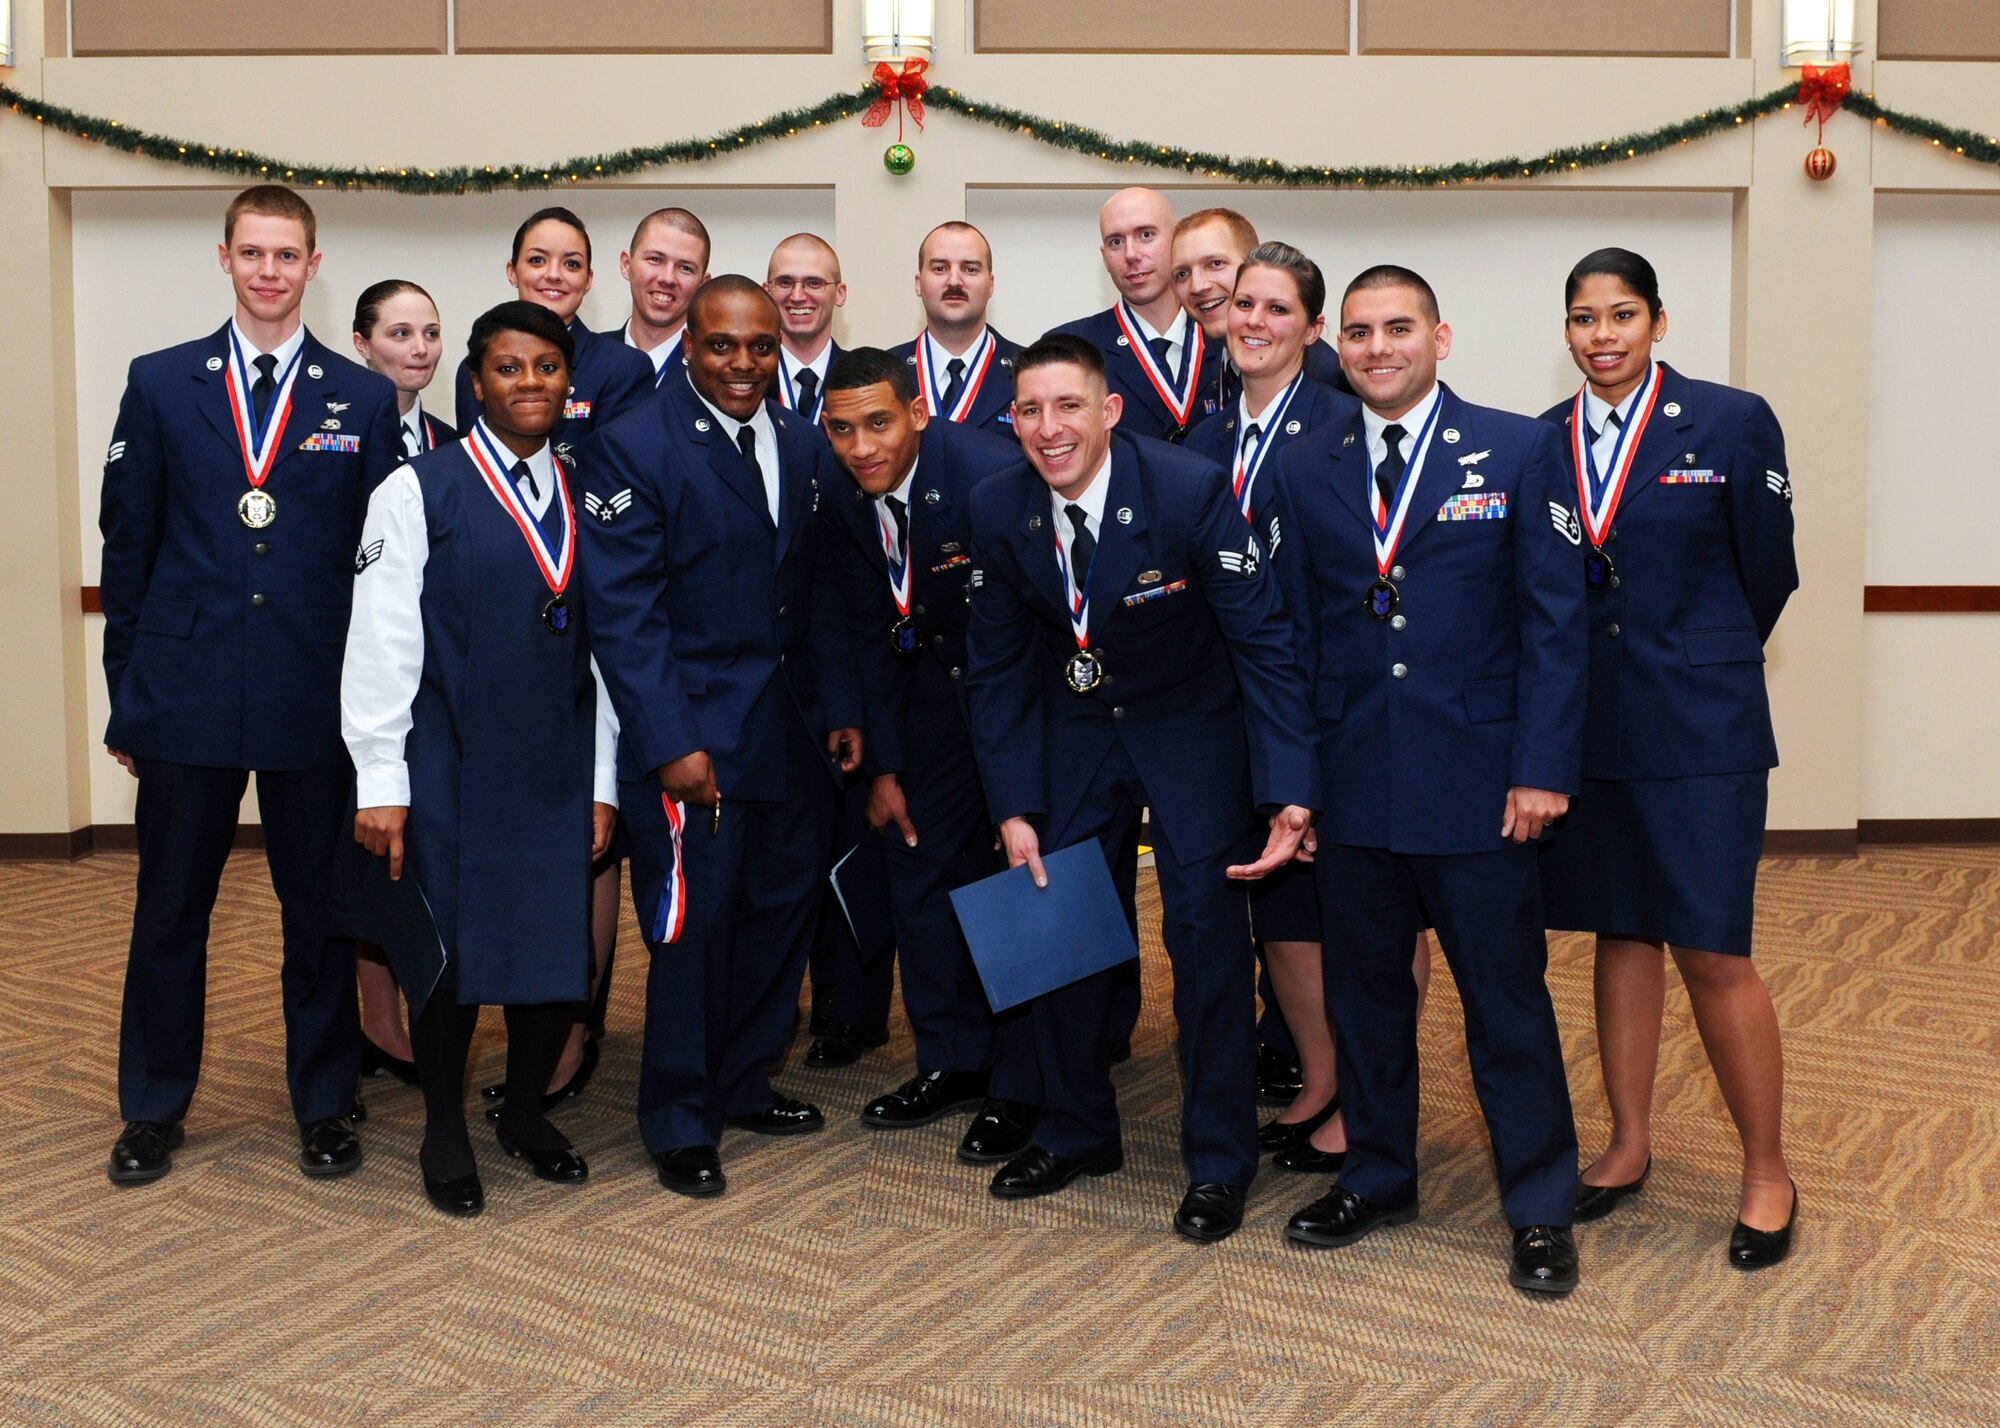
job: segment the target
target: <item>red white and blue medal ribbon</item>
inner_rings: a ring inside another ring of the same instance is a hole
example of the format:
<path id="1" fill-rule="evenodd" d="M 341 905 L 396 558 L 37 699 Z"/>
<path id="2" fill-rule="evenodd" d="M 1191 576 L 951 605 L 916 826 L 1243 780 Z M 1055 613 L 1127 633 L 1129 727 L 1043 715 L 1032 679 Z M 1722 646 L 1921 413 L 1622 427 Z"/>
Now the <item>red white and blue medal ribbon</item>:
<path id="1" fill-rule="evenodd" d="M 789 355 L 781 352 L 778 391 L 781 405 L 788 410 L 798 410 L 795 386 L 795 374 L 791 369 Z M 825 398 L 823 382 L 815 388 L 815 406 L 812 412 L 800 413 L 810 421 L 816 422 Z M 810 369 L 810 364 L 800 363 L 797 370 L 804 371 Z"/>
<path id="2" fill-rule="evenodd" d="M 1088 627 L 1089 621 L 1088 592 L 1095 561 L 1084 571 L 1080 590 L 1073 579 L 1069 554 L 1057 530 L 1054 535 L 1063 586 L 1069 605 L 1070 620 L 1075 640 L 1080 650 L 1088 649 Z"/>
<path id="3" fill-rule="evenodd" d="M 932 343 L 927 330 L 917 340 L 918 356 L 917 370 L 919 389 L 929 411 L 953 422 L 961 423 L 966 420 L 992 361 L 996 347 L 991 330 L 986 329 L 966 360 L 966 372 L 959 396 L 949 412 L 940 412 L 939 403 L 944 388 L 933 368 Z"/>
<path id="4" fill-rule="evenodd" d="M 1412 448 L 1412 459 L 1401 474 L 1395 494 L 1393 509 L 1385 508 L 1371 467 L 1368 478 L 1374 549 L 1380 577 L 1386 582 L 1392 569 L 1428 450 L 1429 439 L 1442 406 L 1442 397 L 1440 393 Z"/>
<path id="5" fill-rule="evenodd" d="M 910 613 L 913 569 L 906 549 L 899 549 L 893 525 L 884 512 L 882 501 L 874 501 L 878 531 L 882 538 L 891 591 L 900 616 L 907 618 Z M 914 518 L 912 512 L 906 515 L 906 520 Z"/>
<path id="6" fill-rule="evenodd" d="M 1252 519 L 1252 494 L 1255 482 L 1291 401 L 1302 384 L 1304 377 L 1303 367 L 1282 394 L 1271 414 L 1270 420 L 1262 426 L 1255 451 L 1246 461 L 1240 454 L 1234 471 L 1233 492 L 1241 513 L 1248 522 Z"/>
<path id="7" fill-rule="evenodd" d="M 281 438 L 289 414 L 292 392 L 304 346 L 303 339 L 285 368 L 266 410 L 265 422 L 259 427 L 250 400 L 250 377 L 242 348 L 232 323 L 230 332 L 231 360 L 224 376 L 249 483 L 254 490 L 262 487 L 275 463 Z"/>
<path id="8" fill-rule="evenodd" d="M 685 805 L 662 792 L 662 805 L 669 827 L 673 852 L 673 868 L 664 885 L 654 919 L 652 940 L 657 946 L 677 942 L 684 927 L 687 899 L 683 851 L 683 835 L 685 820 Z"/>
<path id="9" fill-rule="evenodd" d="M 507 472 L 512 463 L 507 461 L 481 418 L 462 443 L 491 491 L 512 516 L 528 544 L 530 552 L 552 594 L 561 597 L 573 571 L 575 555 L 575 529 L 573 512 L 560 462 L 553 462 L 555 489 L 552 496 L 562 510 L 563 536 L 559 554 L 550 552 L 542 531 Z"/>
<path id="10" fill-rule="evenodd" d="M 1177 425 L 1185 429 L 1189 424 L 1197 393 L 1196 386 L 1204 351 L 1204 337 L 1200 325 L 1191 319 L 1186 320 L 1186 350 L 1182 381 L 1178 388 L 1142 336 L 1137 317 L 1122 298 L 1113 309 L 1114 316 L 1126 339 L 1129 348 Z"/>
<path id="11" fill-rule="evenodd" d="M 1662 367 L 1654 361 L 1631 406 L 1631 416 L 1621 424 L 1605 473 L 1599 473 L 1586 418 L 1587 383 L 1580 389 L 1575 401 L 1571 423 L 1571 445 L 1577 473 L 1579 507 L 1591 548 L 1601 548 L 1609 532 L 1646 427 L 1657 402 Z"/>

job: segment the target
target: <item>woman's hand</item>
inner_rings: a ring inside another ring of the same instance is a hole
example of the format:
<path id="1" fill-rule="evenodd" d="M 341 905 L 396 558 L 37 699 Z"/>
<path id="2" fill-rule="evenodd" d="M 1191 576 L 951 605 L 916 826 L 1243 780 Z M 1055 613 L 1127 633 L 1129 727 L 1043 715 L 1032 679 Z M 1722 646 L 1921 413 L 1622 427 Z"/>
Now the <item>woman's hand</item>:
<path id="1" fill-rule="evenodd" d="M 402 872 L 404 834 L 408 813 L 407 806 L 377 806 L 358 809 L 355 822 L 355 840 L 376 856 L 387 856 L 389 860 L 389 873 L 392 880 L 399 880 Z"/>
<path id="2" fill-rule="evenodd" d="M 617 810 L 615 806 L 601 802 L 594 802 L 592 806 L 592 832 L 591 855 L 593 861 L 603 856 L 609 850 L 617 819 Z"/>

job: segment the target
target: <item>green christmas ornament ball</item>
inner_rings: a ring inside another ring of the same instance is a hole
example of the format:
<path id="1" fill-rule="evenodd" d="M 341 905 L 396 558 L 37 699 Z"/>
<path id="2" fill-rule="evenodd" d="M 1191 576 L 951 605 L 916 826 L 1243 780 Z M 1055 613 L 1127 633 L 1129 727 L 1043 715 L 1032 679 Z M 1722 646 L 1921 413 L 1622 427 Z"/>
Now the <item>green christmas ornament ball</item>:
<path id="1" fill-rule="evenodd" d="M 909 174 L 915 166 L 916 156 L 912 147 L 902 143 L 889 145 L 883 156 L 884 167 L 892 174 L 902 176 Z"/>

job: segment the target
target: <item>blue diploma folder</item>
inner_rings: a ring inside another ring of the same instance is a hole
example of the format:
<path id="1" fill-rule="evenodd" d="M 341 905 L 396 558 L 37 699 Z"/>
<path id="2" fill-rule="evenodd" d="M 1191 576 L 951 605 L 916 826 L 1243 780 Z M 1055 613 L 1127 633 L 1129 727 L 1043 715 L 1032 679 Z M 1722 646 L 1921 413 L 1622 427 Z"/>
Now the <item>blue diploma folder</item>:
<path id="1" fill-rule="evenodd" d="M 998 1013 L 1088 976 L 1136 959 L 1139 951 L 1098 842 L 1092 839 L 1042 857 L 1049 885 L 1038 889 L 1026 864 L 957 889 L 950 897 L 992 1009 Z"/>

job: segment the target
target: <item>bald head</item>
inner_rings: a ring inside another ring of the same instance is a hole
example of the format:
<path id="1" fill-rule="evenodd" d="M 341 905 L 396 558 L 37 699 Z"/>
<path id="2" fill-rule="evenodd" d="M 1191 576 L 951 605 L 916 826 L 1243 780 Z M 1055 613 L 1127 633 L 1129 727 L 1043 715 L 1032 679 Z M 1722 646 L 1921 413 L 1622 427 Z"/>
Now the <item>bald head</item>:
<path id="1" fill-rule="evenodd" d="M 1170 204 L 1155 190 L 1133 186 L 1114 193 L 1100 209 L 1100 251 L 1108 274 L 1124 299 L 1152 322 L 1152 311 L 1166 311 L 1170 320 L 1174 299 L 1170 285 L 1171 249 L 1174 215 Z"/>
<path id="2" fill-rule="evenodd" d="M 827 343 L 835 310 L 844 305 L 846 293 L 835 249 L 818 235 L 801 232 L 785 238 L 774 248 L 768 267 L 765 289 L 779 308 L 784 346 L 801 363 L 815 359 Z"/>

